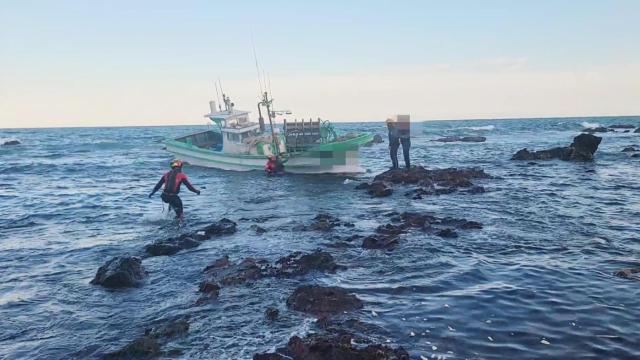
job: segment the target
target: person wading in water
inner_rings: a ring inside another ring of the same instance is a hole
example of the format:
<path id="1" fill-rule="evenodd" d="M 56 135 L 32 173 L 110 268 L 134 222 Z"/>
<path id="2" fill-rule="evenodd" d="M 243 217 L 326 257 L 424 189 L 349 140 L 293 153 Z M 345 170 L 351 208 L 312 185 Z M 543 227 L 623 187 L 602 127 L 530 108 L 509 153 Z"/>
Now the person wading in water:
<path id="1" fill-rule="evenodd" d="M 408 115 L 397 115 L 397 121 L 390 118 L 386 120 L 388 131 L 390 155 L 392 163 L 392 168 L 395 169 L 399 168 L 397 155 L 399 146 L 402 145 L 403 154 L 405 165 L 407 170 L 410 169 L 410 156 L 409 152 L 411 144 L 410 137 L 410 123 Z"/>
<path id="2" fill-rule="evenodd" d="M 165 185 L 163 193 L 161 194 L 161 198 L 164 203 L 168 203 L 174 210 L 176 212 L 176 216 L 179 220 L 183 220 L 183 206 L 182 201 L 178 194 L 180 190 L 180 186 L 184 183 L 189 190 L 199 195 L 200 191 L 193 187 L 187 178 L 186 174 L 182 173 L 182 168 L 183 162 L 179 160 L 175 160 L 171 162 L 171 170 L 163 175 L 149 195 L 149 199 L 158 191 L 163 184 Z"/>

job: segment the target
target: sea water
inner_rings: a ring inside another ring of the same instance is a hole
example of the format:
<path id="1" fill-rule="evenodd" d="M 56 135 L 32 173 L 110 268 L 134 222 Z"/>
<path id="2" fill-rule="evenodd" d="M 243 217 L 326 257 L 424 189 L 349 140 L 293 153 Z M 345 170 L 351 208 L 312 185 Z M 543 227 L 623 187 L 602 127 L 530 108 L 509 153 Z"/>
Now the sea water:
<path id="1" fill-rule="evenodd" d="M 353 187 L 389 167 L 384 123 L 335 124 L 340 133 L 365 131 L 382 135 L 386 143 L 361 148 L 361 164 L 368 172 L 355 177 L 331 176 L 299 176 L 266 177 L 260 172 L 240 173 L 185 166 L 190 181 L 203 192 L 199 196 L 182 189 L 187 225 L 179 229 L 158 197 L 146 197 L 173 157 L 163 149 L 162 140 L 205 128 L 201 127 L 145 127 L 0 130 L 0 139 L 18 138 L 22 145 L 0 147 L 0 358 L 17 359 L 93 358 L 126 345 L 150 324 L 188 314 L 191 325 L 188 335 L 167 345 L 181 350 L 184 358 L 243 359 L 285 344 L 290 336 L 315 330 L 314 318 L 286 309 L 285 299 L 300 283 L 343 286 L 365 301 L 364 309 L 349 315 L 385 329 L 378 340 L 392 346 L 403 346 L 415 358 L 479 359 L 562 358 L 640 358 L 640 282 L 613 276 L 615 270 L 640 264 L 640 160 L 620 151 L 628 145 L 640 145 L 640 134 L 618 132 L 598 134 L 604 138 L 592 164 L 554 161 L 518 162 L 509 159 L 519 148 L 540 149 L 568 145 L 584 127 L 620 123 L 640 125 L 640 117 L 594 118 L 413 122 L 411 155 L 414 164 L 432 168 L 476 166 L 495 177 L 481 182 L 488 192 L 476 195 L 451 194 L 411 200 L 398 187 L 390 198 L 372 198 Z M 356 224 L 348 233 L 370 234 L 376 226 L 387 223 L 390 211 L 430 211 L 439 216 L 462 217 L 485 224 L 482 230 L 461 232 L 457 239 L 445 239 L 416 231 L 405 236 L 394 251 L 365 250 L 357 246 L 341 249 L 326 246 L 348 230 L 321 233 L 292 231 L 293 224 L 307 222 L 319 212 L 329 213 Z M 235 260 L 251 257 L 273 260 L 297 250 L 310 251 L 318 248 L 329 250 L 346 269 L 335 274 L 313 273 L 297 279 L 263 279 L 252 284 L 224 287 L 217 302 L 194 307 L 203 267 L 224 254 Z M 111 290 L 89 284 L 98 267 L 115 255 L 141 255 L 144 245 L 209 223 L 224 216 L 238 222 L 238 232 L 172 256 L 143 259 L 149 276 L 140 288 Z M 430 141 L 445 135 L 486 135 L 485 143 L 443 143 Z M 275 323 L 263 319 L 267 306 L 279 307 L 282 316 Z M 260 237 L 248 228 L 257 222 L 269 231 Z"/>

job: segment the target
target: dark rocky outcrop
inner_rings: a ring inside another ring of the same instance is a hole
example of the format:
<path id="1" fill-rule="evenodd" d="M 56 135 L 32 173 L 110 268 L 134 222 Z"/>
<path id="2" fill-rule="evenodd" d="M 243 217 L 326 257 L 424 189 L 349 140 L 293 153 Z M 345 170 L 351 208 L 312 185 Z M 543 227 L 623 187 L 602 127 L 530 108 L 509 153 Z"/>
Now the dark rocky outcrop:
<path id="1" fill-rule="evenodd" d="M 375 181 L 371 183 L 362 183 L 357 186 L 356 185 L 356 189 L 362 189 L 366 190 L 368 194 L 374 197 L 386 197 L 391 195 L 393 191 L 389 184 L 382 181 Z"/>
<path id="2" fill-rule="evenodd" d="M 291 294 L 287 300 L 287 306 L 294 310 L 312 314 L 318 316 L 322 316 L 360 309 L 363 307 L 362 301 L 354 295 L 347 292 L 345 289 L 337 287 L 327 287 L 312 285 L 304 285 L 299 287 Z"/>
<path id="3" fill-rule="evenodd" d="M 640 133 L 640 128 L 638 128 L 633 132 L 636 133 Z"/>
<path id="4" fill-rule="evenodd" d="M 288 277 L 304 275 L 312 271 L 322 271 L 332 273 L 337 271 L 341 267 L 335 263 L 333 256 L 328 252 L 316 250 L 314 252 L 306 254 L 302 252 L 295 252 L 292 254 L 281 258 L 275 262 L 275 266 L 269 275 L 280 277 Z"/>
<path id="5" fill-rule="evenodd" d="M 420 187 L 404 194 L 417 199 L 427 195 L 439 195 L 452 193 L 461 188 L 474 188 L 473 179 L 484 179 L 492 177 L 481 169 L 475 168 L 464 168 L 460 169 L 454 168 L 438 169 L 428 170 L 421 166 L 416 166 L 409 169 L 392 169 L 377 175 L 371 184 L 361 184 L 356 189 L 366 189 L 370 195 L 376 196 L 379 189 L 389 188 L 389 193 L 391 190 L 391 184 L 417 185 Z"/>
<path id="6" fill-rule="evenodd" d="M 633 129 L 637 127 L 635 125 L 627 124 L 615 124 L 608 127 L 611 129 Z"/>
<path id="7" fill-rule="evenodd" d="M 261 235 L 267 232 L 268 231 L 264 228 L 256 224 L 254 224 L 250 226 L 250 229 L 256 233 L 257 235 Z"/>
<path id="8" fill-rule="evenodd" d="M 291 337 L 285 347 L 277 349 L 275 353 L 255 354 L 253 360 L 283 360 L 287 359 L 302 360 L 409 360 L 411 356 L 402 348 L 393 348 L 379 344 L 371 344 L 364 347 L 356 347 L 354 339 L 354 335 L 347 333 L 341 333 L 337 334 L 312 334 L 303 339 L 297 336 Z"/>
<path id="9" fill-rule="evenodd" d="M 20 141 L 13 139 L 15 140 L 10 140 L 6 141 L 1 145 L 5 146 L 11 146 L 20 145 L 21 143 Z"/>
<path id="10" fill-rule="evenodd" d="M 161 348 L 172 339 L 183 336 L 189 331 L 189 322 L 185 319 L 179 319 L 168 324 L 146 329 L 144 335 L 137 338 L 121 349 L 104 355 L 103 359 L 107 360 L 126 359 L 151 359 L 167 355 Z"/>
<path id="11" fill-rule="evenodd" d="M 630 156 L 633 158 L 638 158 L 640 157 L 640 153 L 636 153 Z"/>
<path id="12" fill-rule="evenodd" d="M 626 268 L 628 269 L 623 269 L 615 272 L 614 275 L 623 278 L 635 278 L 640 279 L 640 268 Z"/>
<path id="13" fill-rule="evenodd" d="M 384 141 L 382 136 L 378 134 L 375 134 L 372 139 L 371 143 L 376 144 L 383 143 Z"/>
<path id="14" fill-rule="evenodd" d="M 201 243 L 201 242 L 212 238 L 218 236 L 235 233 L 236 231 L 236 223 L 228 219 L 224 218 L 195 232 L 183 234 L 179 236 L 167 239 L 161 240 L 145 246 L 145 251 L 148 256 L 155 256 L 172 255 L 182 250 L 198 247 Z"/>
<path id="15" fill-rule="evenodd" d="M 295 225 L 293 228 L 294 231 L 310 231 L 308 230 L 327 232 L 337 227 L 354 227 L 354 224 L 347 222 L 343 221 L 336 217 L 329 214 L 321 213 L 315 216 L 309 225 L 299 224 Z"/>
<path id="16" fill-rule="evenodd" d="M 94 278 L 90 283 L 110 288 L 115 288 L 134 287 L 139 285 L 145 277 L 146 273 L 141 263 L 141 259 L 136 257 L 114 257 L 99 268 Z"/>
<path id="17" fill-rule="evenodd" d="M 627 146 L 629 147 L 625 147 L 622 151 L 623 152 L 636 152 L 640 151 L 640 149 L 638 149 L 633 146 Z"/>
<path id="18" fill-rule="evenodd" d="M 597 150 L 602 138 L 589 134 L 580 134 L 574 138 L 573 143 L 567 147 L 560 147 L 547 150 L 535 151 L 530 151 L 526 148 L 518 151 L 512 158 L 512 160 L 539 160 L 558 159 L 566 161 L 592 161 L 595 153 Z"/>
<path id="19" fill-rule="evenodd" d="M 445 137 L 433 140 L 432 141 L 449 143 L 450 142 L 484 142 L 486 141 L 486 137 L 480 136 L 466 136 L 462 137 L 458 136 L 447 136 Z"/>
<path id="20" fill-rule="evenodd" d="M 370 235 L 364 238 L 362 242 L 362 248 L 369 249 L 393 249 L 399 243 L 396 235 L 374 234 L 375 235 Z"/>
<path id="21" fill-rule="evenodd" d="M 445 238 L 457 238 L 458 236 L 457 232 L 454 230 L 450 228 L 446 228 L 436 232 L 436 235 Z"/>

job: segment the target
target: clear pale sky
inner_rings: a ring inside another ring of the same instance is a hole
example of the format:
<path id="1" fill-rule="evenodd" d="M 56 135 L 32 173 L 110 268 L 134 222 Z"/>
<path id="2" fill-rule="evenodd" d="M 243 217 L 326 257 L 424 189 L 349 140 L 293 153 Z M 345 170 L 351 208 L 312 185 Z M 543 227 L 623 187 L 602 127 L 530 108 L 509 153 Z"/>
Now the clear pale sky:
<path id="1" fill-rule="evenodd" d="M 208 111 L 208 100 L 216 98 L 213 81 L 219 77 L 238 108 L 254 111 L 259 93 L 251 39 L 253 35 L 261 68 L 269 75 L 277 108 L 293 110 L 298 116 L 327 118 L 336 121 L 382 120 L 393 113 L 410 113 L 415 120 L 446 119 L 640 114 L 640 1 L 603 0 L 363 1 L 56 1 L 0 0 L 0 127 L 195 124 L 206 123 L 202 115 Z"/>

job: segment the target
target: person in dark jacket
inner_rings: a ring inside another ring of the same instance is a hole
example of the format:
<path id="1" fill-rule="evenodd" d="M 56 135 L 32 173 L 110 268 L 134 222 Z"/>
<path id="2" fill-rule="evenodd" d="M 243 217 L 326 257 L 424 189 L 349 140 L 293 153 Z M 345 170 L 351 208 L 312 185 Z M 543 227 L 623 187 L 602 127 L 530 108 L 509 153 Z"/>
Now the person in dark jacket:
<path id="1" fill-rule="evenodd" d="M 149 195 L 149 199 L 158 191 L 164 183 L 164 189 L 161 197 L 162 201 L 169 204 L 171 208 L 173 208 L 176 213 L 176 218 L 183 220 L 183 206 L 181 198 L 178 195 L 181 185 L 184 184 L 191 191 L 199 195 L 201 190 L 198 190 L 190 183 L 186 174 L 182 173 L 182 168 L 183 162 L 179 160 L 174 160 L 171 164 L 171 170 L 163 175 Z"/>
<path id="2" fill-rule="evenodd" d="M 410 169 L 410 156 L 409 152 L 411 144 L 410 137 L 410 130 L 409 115 L 397 115 L 398 121 L 394 121 L 394 119 L 387 119 L 386 122 L 388 130 L 390 155 L 392 163 L 392 168 L 395 169 L 399 168 L 397 155 L 400 145 L 402 145 L 403 155 L 406 169 Z"/>

